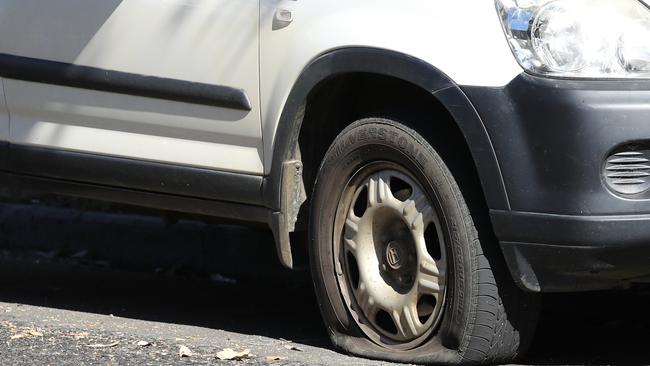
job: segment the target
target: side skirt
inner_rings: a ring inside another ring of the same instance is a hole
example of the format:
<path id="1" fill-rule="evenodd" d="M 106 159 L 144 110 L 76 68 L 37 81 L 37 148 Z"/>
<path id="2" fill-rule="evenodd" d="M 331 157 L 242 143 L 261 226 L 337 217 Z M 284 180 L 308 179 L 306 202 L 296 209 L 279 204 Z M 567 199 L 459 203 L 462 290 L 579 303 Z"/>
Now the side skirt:
<path id="1" fill-rule="evenodd" d="M 159 209 L 211 216 L 245 222 L 270 223 L 270 210 L 264 206 L 262 195 L 263 177 L 251 175 L 114 157 L 29 146 L 0 143 L 0 185 L 29 193 L 64 195 Z"/>
<path id="2" fill-rule="evenodd" d="M 266 207 L 195 198 L 173 195 L 83 183 L 0 172 L 0 181 L 3 186 L 18 189 L 23 192 L 38 194 L 54 194 L 84 198 L 115 203 L 202 215 L 222 218 L 242 222 L 269 224 L 270 211 Z"/>
<path id="3" fill-rule="evenodd" d="M 122 188 L 212 200 L 262 206 L 262 185 L 263 177 L 259 176 L 145 161 L 38 147 L 10 144 L 6 170 L 18 174 L 37 177 L 50 178 Z"/>

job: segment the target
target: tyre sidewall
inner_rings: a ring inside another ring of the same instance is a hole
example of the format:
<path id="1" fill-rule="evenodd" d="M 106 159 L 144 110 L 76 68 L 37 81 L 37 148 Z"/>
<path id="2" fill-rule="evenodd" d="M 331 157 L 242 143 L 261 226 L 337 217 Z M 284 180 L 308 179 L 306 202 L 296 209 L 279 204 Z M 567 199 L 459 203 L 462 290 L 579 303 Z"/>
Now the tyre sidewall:
<path id="1" fill-rule="evenodd" d="M 448 352 L 461 347 L 469 321 L 471 298 L 468 294 L 472 291 L 470 254 L 472 237 L 465 221 L 466 208 L 451 174 L 431 146 L 414 131 L 396 122 L 382 119 L 366 119 L 354 123 L 339 135 L 327 153 L 319 171 L 311 206 L 310 235 L 310 257 L 315 286 L 321 310 L 334 343 L 348 351 L 372 357 L 412 361 L 416 360 L 453 362 L 456 357 Z M 439 214 L 442 221 L 449 262 L 447 297 L 442 323 L 436 335 L 428 341 L 414 349 L 407 351 L 393 351 L 379 346 L 367 339 L 356 323 L 343 300 L 336 276 L 343 275 L 336 273 L 335 259 L 333 253 L 334 224 L 339 200 L 348 181 L 356 171 L 366 164 L 377 160 L 389 161 L 399 164 L 408 170 L 419 182 L 440 210 Z"/>

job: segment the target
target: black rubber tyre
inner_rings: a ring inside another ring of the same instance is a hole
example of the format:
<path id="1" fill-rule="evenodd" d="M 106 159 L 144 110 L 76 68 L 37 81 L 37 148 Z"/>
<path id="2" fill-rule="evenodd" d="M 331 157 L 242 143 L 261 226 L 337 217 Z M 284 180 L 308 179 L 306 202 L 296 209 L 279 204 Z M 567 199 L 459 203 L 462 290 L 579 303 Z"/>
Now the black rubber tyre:
<path id="1" fill-rule="evenodd" d="M 525 353 L 533 337 L 539 310 L 538 297 L 523 292 L 517 288 L 508 273 L 497 245 L 493 243 L 481 243 L 470 212 L 457 183 L 446 165 L 430 144 L 415 131 L 392 120 L 371 118 L 354 122 L 338 136 L 328 151 L 320 168 L 312 197 L 310 217 L 310 260 L 315 289 L 324 320 L 334 345 L 348 353 L 371 358 L 412 363 L 445 364 L 488 364 L 512 362 Z M 340 198 L 348 181 L 362 166 L 379 161 L 384 161 L 399 165 L 413 176 L 437 205 L 445 237 L 449 277 L 441 321 L 426 339 L 408 349 L 397 350 L 389 345 L 371 340 L 361 329 L 344 300 L 337 273 L 334 255 L 334 224 Z"/>

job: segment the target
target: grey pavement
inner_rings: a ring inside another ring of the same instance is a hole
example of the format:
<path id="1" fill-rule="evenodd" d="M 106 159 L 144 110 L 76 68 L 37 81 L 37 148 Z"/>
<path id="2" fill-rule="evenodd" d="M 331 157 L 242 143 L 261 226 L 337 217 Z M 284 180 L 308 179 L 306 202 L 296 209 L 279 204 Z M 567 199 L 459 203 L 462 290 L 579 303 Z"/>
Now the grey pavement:
<path id="1" fill-rule="evenodd" d="M 306 272 L 291 273 L 278 266 L 268 233 L 261 229 L 250 229 L 167 216 L 162 217 L 143 212 L 136 214 L 82 210 L 72 207 L 61 209 L 28 204 L 1 204 L 0 209 L 0 365 L 119 365 L 226 364 L 317 365 L 377 365 L 382 363 L 342 355 L 331 348 L 319 315 Z M 650 292 L 640 288 L 633 291 L 575 295 L 544 296 L 545 308 L 533 349 L 524 363 L 537 365 L 632 364 L 649 364 Z M 250 358 L 242 361 L 219 361 L 215 354 L 225 348 L 250 351 Z M 179 357 L 181 345 L 193 351 L 190 357 Z M 148 342 L 148 346 L 137 346 L 138 341 Z"/>

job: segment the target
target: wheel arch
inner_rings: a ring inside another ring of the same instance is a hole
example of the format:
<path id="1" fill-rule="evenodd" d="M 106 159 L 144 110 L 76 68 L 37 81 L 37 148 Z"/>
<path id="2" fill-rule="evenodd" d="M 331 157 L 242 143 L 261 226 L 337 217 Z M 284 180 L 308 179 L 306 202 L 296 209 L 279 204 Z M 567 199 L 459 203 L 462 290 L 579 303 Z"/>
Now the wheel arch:
<path id="1" fill-rule="evenodd" d="M 371 75 L 388 78 L 406 83 L 431 97 L 445 109 L 460 132 L 473 163 L 485 203 L 491 209 L 509 210 L 509 204 L 498 161 L 487 131 L 480 117 L 470 101 L 458 85 L 440 70 L 426 62 L 402 53 L 381 49 L 361 47 L 350 47 L 330 51 L 314 59 L 302 72 L 293 86 L 282 111 L 276 131 L 270 175 L 264 179 L 263 189 L 266 205 L 272 210 L 270 222 L 275 236 L 281 262 L 291 269 L 294 265 L 289 238 L 299 214 L 298 209 L 302 203 L 302 169 L 299 145 L 310 98 L 323 86 L 335 79 L 351 75 Z"/>

